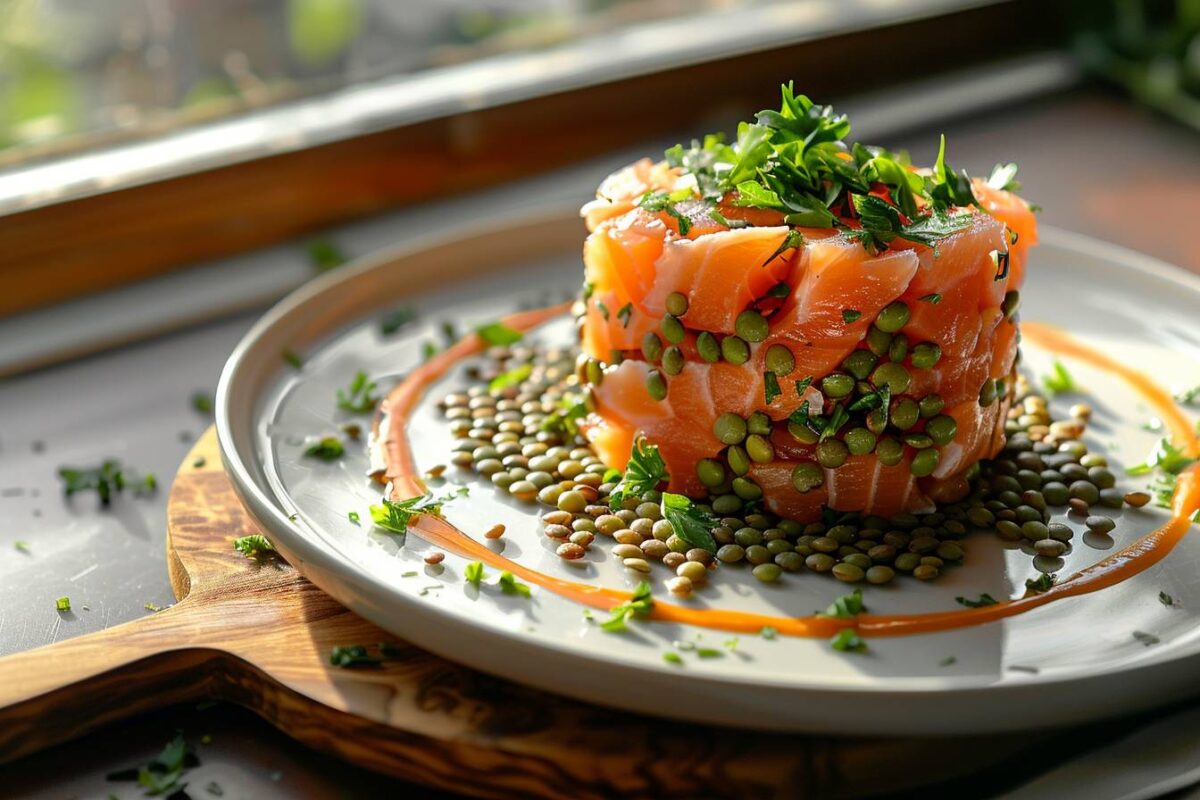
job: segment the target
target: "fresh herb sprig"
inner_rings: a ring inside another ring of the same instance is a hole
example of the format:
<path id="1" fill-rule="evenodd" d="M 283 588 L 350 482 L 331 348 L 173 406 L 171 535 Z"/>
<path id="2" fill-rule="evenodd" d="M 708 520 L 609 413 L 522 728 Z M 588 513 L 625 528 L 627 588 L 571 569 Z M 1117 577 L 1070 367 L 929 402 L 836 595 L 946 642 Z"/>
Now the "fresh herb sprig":
<path id="1" fill-rule="evenodd" d="M 461 487 L 437 499 L 431 494 L 424 494 L 398 501 L 393 501 L 386 498 L 382 499 L 380 504 L 370 506 L 371 519 L 378 528 L 399 534 L 406 534 L 409 524 L 414 518 L 424 515 L 441 516 L 443 505 L 468 494 L 468 487 Z"/>
<path id="2" fill-rule="evenodd" d="M 599 624 L 602 629 L 609 632 L 619 632 L 627 629 L 627 623 L 629 619 L 648 615 L 653 607 L 654 602 L 651 593 L 651 585 L 644 581 L 638 584 L 629 600 L 612 608 L 609 619 Z"/>
<path id="3" fill-rule="evenodd" d="M 102 505 L 110 505 L 113 495 L 130 488 L 136 496 L 152 494 L 157 488 L 157 480 L 153 472 L 140 475 L 124 466 L 117 459 L 107 459 L 97 467 L 59 467 L 58 474 L 63 484 L 64 492 L 68 497 L 83 491 L 96 491 Z"/>
<path id="4" fill-rule="evenodd" d="M 719 523 L 712 515 L 702 509 L 685 496 L 664 491 L 661 502 L 661 514 L 670 524 L 675 535 L 692 547 L 702 549 L 710 553 L 717 553 L 717 544 L 711 532 Z"/>
<path id="5" fill-rule="evenodd" d="M 629 460 L 621 480 L 613 489 L 609 496 L 610 506 L 615 509 L 620 509 L 625 498 L 631 496 L 639 496 L 648 491 L 656 489 L 660 483 L 669 479 L 666 465 L 657 446 L 648 442 L 643 438 L 637 438 L 633 443 Z"/>
<path id="6" fill-rule="evenodd" d="M 347 390 L 338 389 L 336 395 L 337 408 L 352 413 L 362 414 L 371 412 L 379 401 L 378 397 L 374 394 L 377 384 L 370 380 L 368 373 L 364 371 L 357 371 Z"/>

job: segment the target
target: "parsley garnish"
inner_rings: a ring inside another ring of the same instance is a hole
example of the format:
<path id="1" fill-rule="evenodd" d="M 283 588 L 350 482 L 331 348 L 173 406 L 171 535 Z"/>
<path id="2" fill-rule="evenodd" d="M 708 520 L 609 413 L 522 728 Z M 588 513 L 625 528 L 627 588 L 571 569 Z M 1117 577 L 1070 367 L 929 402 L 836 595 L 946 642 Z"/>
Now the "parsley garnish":
<path id="1" fill-rule="evenodd" d="M 789 229 L 779 247 L 765 260 L 761 266 L 765 268 L 769 264 L 788 250 L 800 248 L 805 245 L 805 238 L 799 230 Z"/>
<path id="2" fill-rule="evenodd" d="M 289 349 L 284 349 L 281 353 L 282 359 L 289 365 L 295 369 L 300 370 L 303 366 L 303 359 L 300 355 Z"/>
<path id="3" fill-rule="evenodd" d="M 824 441 L 837 433 L 850 419 L 849 414 L 844 406 L 840 404 L 834 406 L 829 417 L 825 422 L 822 430 L 820 434 L 820 440 Z"/>
<path id="4" fill-rule="evenodd" d="M 1021 183 L 1015 179 L 1018 171 L 1016 163 L 996 164 L 987 180 L 988 186 L 995 189 L 1014 192 L 1021 188 Z"/>
<path id="5" fill-rule="evenodd" d="M 867 610 L 862 601 L 862 589 L 855 589 L 852 593 L 840 596 L 834 600 L 822 615 L 827 617 L 846 618 L 853 617 Z"/>
<path id="6" fill-rule="evenodd" d="M 110 773 L 105 778 L 110 781 L 136 781 L 147 796 L 155 796 L 176 790 L 172 797 L 183 794 L 182 789 L 178 782 L 186 769 L 200 764 L 197 758 L 190 752 L 182 733 L 178 731 L 175 736 L 153 760 L 142 766 Z"/>
<path id="7" fill-rule="evenodd" d="M 335 436 L 330 435 L 322 437 L 307 447 L 304 451 L 304 455 L 327 461 L 334 461 L 344 455 L 344 446 L 341 440 Z"/>
<path id="8" fill-rule="evenodd" d="M 122 491 L 127 487 L 132 488 L 135 495 L 144 495 L 153 493 L 157 488 L 157 481 L 152 472 L 139 477 L 135 472 L 122 467 L 121 463 L 114 459 L 107 459 L 99 467 L 87 468 L 60 467 L 58 473 L 63 485 L 65 494 L 69 497 L 79 492 L 92 490 L 96 491 L 102 505 L 108 505 L 113 495 Z"/>
<path id="9" fill-rule="evenodd" d="M 427 340 L 422 343 L 421 352 L 423 361 L 427 361 L 434 357 L 438 352 L 438 346 L 433 341 Z"/>
<path id="10" fill-rule="evenodd" d="M 1172 475 L 1177 475 L 1188 467 L 1197 462 L 1197 459 L 1186 456 L 1181 448 L 1174 445 L 1169 439 L 1164 437 L 1159 439 L 1154 448 L 1143 462 L 1129 467 L 1125 471 L 1130 475 L 1145 475 L 1157 470 Z"/>
<path id="11" fill-rule="evenodd" d="M 768 626 L 764 626 L 760 631 L 759 635 L 762 639 L 772 640 L 776 638 L 779 632 L 774 627 Z"/>
<path id="12" fill-rule="evenodd" d="M 64 596 L 56 599 L 56 610 L 60 612 L 67 612 L 71 611 L 71 602 L 68 596 Z"/>
<path id="13" fill-rule="evenodd" d="M 384 661 L 382 657 L 369 655 L 367 648 L 363 645 L 351 645 L 349 646 L 336 646 L 332 648 L 329 661 L 332 666 L 344 668 L 350 668 L 379 665 Z"/>
<path id="14" fill-rule="evenodd" d="M 565 394 L 559 401 L 559 407 L 546 416 L 540 426 L 541 430 L 563 434 L 571 438 L 579 434 L 577 420 L 581 419 L 588 414 L 586 399 L 582 395 Z"/>
<path id="15" fill-rule="evenodd" d="M 266 537 L 260 534 L 251 534 L 234 540 L 233 548 L 247 558 L 252 558 L 260 560 L 276 552 L 275 547 Z"/>
<path id="16" fill-rule="evenodd" d="M 335 244 L 327 239 L 320 239 L 310 242 L 307 249 L 310 260 L 314 269 L 319 273 L 326 272 L 344 264 L 347 259 Z"/>
<path id="17" fill-rule="evenodd" d="M 942 299 L 942 295 L 938 293 L 933 293 L 920 297 L 919 300 L 923 302 L 927 302 L 933 305 L 940 303 Z"/>
<path id="18" fill-rule="evenodd" d="M 667 651 L 662 654 L 663 661 L 675 665 L 683 665 L 683 658 L 677 653 L 673 651 Z"/>
<path id="19" fill-rule="evenodd" d="M 764 389 L 765 403 L 769 406 L 775 399 L 781 395 L 782 391 L 775 373 L 769 370 L 764 372 Z"/>
<path id="20" fill-rule="evenodd" d="M 30 553 L 31 551 L 30 545 L 26 541 L 14 541 L 14 548 L 19 551 L 25 553 Z"/>
<path id="21" fill-rule="evenodd" d="M 1174 395 L 1174 399 L 1181 404 L 1189 405 L 1193 405 L 1200 401 L 1200 383 L 1198 385 L 1182 391 Z"/>
<path id="22" fill-rule="evenodd" d="M 598 311 L 606 322 L 610 320 L 610 310 L 606 304 L 603 301 L 597 300 L 595 304 Z"/>
<path id="23" fill-rule="evenodd" d="M 1028 592 L 1039 593 L 1047 591 L 1055 584 L 1056 576 L 1052 574 L 1043 573 L 1036 579 L 1026 579 L 1025 585 Z"/>
<path id="24" fill-rule="evenodd" d="M 1165 606 L 1174 606 L 1174 600 L 1172 596 L 1160 590 L 1158 597 L 1159 602 Z"/>
<path id="25" fill-rule="evenodd" d="M 417 319 L 417 311 L 411 307 L 401 307 L 385 314 L 379 321 L 380 331 L 382 335 L 389 336 L 394 334 Z"/>
<path id="26" fill-rule="evenodd" d="M 1133 638 L 1140 643 L 1147 647 L 1158 644 L 1161 642 L 1160 638 L 1152 634 L 1136 630 L 1132 632 Z"/>
<path id="27" fill-rule="evenodd" d="M 497 376 L 489 382 L 489 391 L 496 391 L 520 384 L 528 378 L 532 372 L 532 365 L 528 363 L 520 365 Z"/>
<path id="28" fill-rule="evenodd" d="M 946 146 L 945 135 L 940 138 L 939 152 L 936 160 L 929 192 L 935 211 L 943 211 L 952 206 L 978 205 L 971 186 L 971 180 L 965 171 L 955 172 L 948 163 L 945 156 Z"/>
<path id="29" fill-rule="evenodd" d="M 628 302 L 617 311 L 617 316 L 621 323 L 623 328 L 627 328 L 629 324 L 633 310 L 633 306 L 631 302 Z"/>
<path id="30" fill-rule="evenodd" d="M 669 194 L 665 192 L 650 192 L 643 196 L 638 204 L 640 208 L 652 212 L 665 212 L 677 222 L 680 236 L 687 236 L 690 231 L 691 223 L 687 216 L 678 211 L 676 203 L 690 196 L 690 190 L 681 196 L 674 193 Z"/>
<path id="31" fill-rule="evenodd" d="M 1043 384 L 1046 391 L 1052 395 L 1077 391 L 1077 387 L 1073 377 L 1062 362 L 1056 359 L 1052 366 L 1052 373 L 1043 377 Z"/>
<path id="32" fill-rule="evenodd" d="M 619 509 L 626 496 L 640 496 L 644 493 L 656 489 L 658 485 L 669 478 L 665 463 L 656 445 L 648 443 L 644 438 L 640 437 L 634 440 L 624 475 L 609 495 L 611 508 Z"/>
<path id="33" fill-rule="evenodd" d="M 853 323 L 862 317 L 862 312 L 854 309 L 843 309 L 841 313 L 843 319 L 846 324 L 851 324 Z"/>
<path id="34" fill-rule="evenodd" d="M 485 576 L 485 569 L 484 564 L 480 561 L 469 562 L 464 568 L 463 575 L 465 581 L 477 587 L 480 585 Z"/>
<path id="35" fill-rule="evenodd" d="M 724 657 L 725 653 L 719 649 L 713 648 L 697 648 L 695 652 L 697 657 L 703 659 L 707 659 Z"/>
<path id="36" fill-rule="evenodd" d="M 661 509 L 664 518 L 670 523 L 675 535 L 692 547 L 702 549 L 715 554 L 717 546 L 711 532 L 718 523 L 716 519 L 696 505 L 687 496 L 665 492 L 662 494 Z"/>
<path id="37" fill-rule="evenodd" d="M 198 390 L 191 395 L 191 406 L 198 412 L 202 414 L 211 414 L 214 409 L 214 401 L 212 395 L 207 392 Z"/>
<path id="38" fill-rule="evenodd" d="M 356 511 L 350 511 L 347 516 L 349 521 L 355 525 L 359 525 L 361 521 L 360 513 Z"/>
<path id="39" fill-rule="evenodd" d="M 495 322 L 476 327 L 476 333 L 490 346 L 506 346 L 514 344 L 522 340 L 524 334 L 499 322 Z"/>
<path id="40" fill-rule="evenodd" d="M 955 598 L 959 604 L 969 608 L 977 608 L 996 604 L 999 602 L 989 594 L 983 592 L 976 601 L 960 596 Z"/>
<path id="41" fill-rule="evenodd" d="M 651 585 L 644 581 L 638 584 L 629 600 L 612 608 L 609 619 L 599 624 L 602 629 L 609 632 L 618 632 L 626 630 L 628 620 L 636 616 L 641 617 L 647 615 L 652 608 L 654 602 L 651 595 Z"/>
<path id="42" fill-rule="evenodd" d="M 843 628 L 831 639 L 830 644 L 833 649 L 842 652 L 866 652 L 868 649 L 867 643 L 858 635 L 857 631 L 852 628 Z"/>
<path id="43" fill-rule="evenodd" d="M 434 498 L 432 494 L 419 495 L 399 501 L 383 498 L 380 504 L 370 506 L 369 510 L 374 524 L 379 528 L 398 534 L 405 534 L 409 523 L 415 518 L 425 514 L 441 517 L 443 505 L 468 494 L 468 487 L 459 487 L 458 489 L 440 498 Z"/>
<path id="44" fill-rule="evenodd" d="M 947 656 L 940 661 L 939 664 L 940 667 L 946 667 L 954 664 L 957 662 L 957 658 L 954 656 Z"/>
<path id="45" fill-rule="evenodd" d="M 513 594 L 528 598 L 531 596 L 531 588 L 526 584 L 516 580 L 515 576 L 509 571 L 502 571 L 499 576 L 498 584 L 501 590 L 507 594 Z"/>
<path id="46" fill-rule="evenodd" d="M 338 408 L 351 413 L 368 413 L 372 411 L 380 399 L 373 394 L 377 384 L 370 380 L 368 374 L 364 371 L 358 371 L 346 391 L 338 389 L 336 395 Z"/>

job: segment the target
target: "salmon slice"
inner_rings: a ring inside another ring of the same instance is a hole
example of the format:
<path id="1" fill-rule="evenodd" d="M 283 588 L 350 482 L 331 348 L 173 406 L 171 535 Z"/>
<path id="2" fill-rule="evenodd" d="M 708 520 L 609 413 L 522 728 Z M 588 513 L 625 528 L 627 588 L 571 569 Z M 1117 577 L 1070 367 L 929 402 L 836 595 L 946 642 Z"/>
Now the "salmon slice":
<path id="1" fill-rule="evenodd" d="M 932 501 L 918 486 L 909 469 L 909 459 L 892 467 L 883 466 L 873 456 L 852 456 L 844 465 L 835 470 L 825 469 L 825 485 L 804 493 L 796 491 L 791 482 L 792 470 L 803 461 L 786 459 L 751 466 L 749 474 L 764 491 L 764 503 L 774 514 L 801 522 L 810 522 L 820 520 L 824 506 L 840 511 L 859 511 L 870 509 L 871 513 L 890 516 L 901 513 L 925 510 L 932 506 Z"/>

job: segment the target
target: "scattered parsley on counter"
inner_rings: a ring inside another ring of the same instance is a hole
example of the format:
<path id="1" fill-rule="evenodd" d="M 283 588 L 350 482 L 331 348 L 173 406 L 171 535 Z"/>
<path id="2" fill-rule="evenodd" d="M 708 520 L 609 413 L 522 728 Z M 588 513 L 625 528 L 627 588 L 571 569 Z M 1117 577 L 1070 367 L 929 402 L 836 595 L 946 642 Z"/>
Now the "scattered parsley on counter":
<path id="1" fill-rule="evenodd" d="M 626 630 L 628 620 L 635 617 L 643 617 L 650 613 L 654 602 L 651 595 L 651 587 L 649 583 L 643 581 L 638 584 L 629 600 L 612 608 L 609 619 L 599 624 L 602 629 L 609 632 L 618 632 Z"/>
<path id="2" fill-rule="evenodd" d="M 68 596 L 64 596 L 56 599 L 56 610 L 60 612 L 67 612 L 71 611 L 71 602 Z"/>
<path id="3" fill-rule="evenodd" d="M 174 739 L 166 745 L 160 754 L 148 764 L 111 773 L 106 776 L 107 781 L 136 781 L 147 796 L 161 795 L 176 790 L 172 797 L 182 793 L 182 787 L 177 784 L 186 769 L 198 766 L 200 762 L 190 750 L 187 745 L 182 732 L 177 732 Z"/>
<path id="4" fill-rule="evenodd" d="M 476 332 L 485 343 L 491 346 L 506 346 L 514 344 L 522 340 L 523 336 L 521 332 L 511 328 L 500 322 L 493 322 L 475 328 Z"/>
<path id="5" fill-rule="evenodd" d="M 276 552 L 272 543 L 260 534 L 254 534 L 234 539 L 233 548 L 246 557 L 260 560 Z"/>
<path id="6" fill-rule="evenodd" d="M 466 496 L 468 492 L 467 487 L 460 487 L 454 491 L 437 499 L 431 494 L 420 495 L 400 501 L 393 501 L 386 498 L 382 499 L 380 504 L 371 506 L 369 510 L 374 524 L 379 528 L 398 534 L 406 534 L 408 525 L 413 519 L 423 514 L 441 516 L 443 505 L 457 498 Z"/>
<path id="7" fill-rule="evenodd" d="M 335 436 L 330 435 L 322 437 L 307 447 L 304 451 L 305 456 L 312 457 L 327 461 L 334 461 L 344 455 L 344 446 L 341 440 Z"/>
<path id="8" fill-rule="evenodd" d="M 485 568 L 482 562 L 476 561 L 467 564 L 464 568 L 463 575 L 465 581 L 477 587 L 480 585 L 485 576 Z"/>
<path id="9" fill-rule="evenodd" d="M 200 456 L 193 460 L 192 464 L 193 468 L 199 469 L 205 467 L 207 463 L 205 456 Z"/>
<path id="10" fill-rule="evenodd" d="M 416 320 L 418 315 L 415 309 L 411 307 L 402 307 L 388 313 L 381 317 L 379 322 L 381 335 L 389 336 L 394 334 L 403 328 Z"/>
<path id="11" fill-rule="evenodd" d="M 191 395 L 191 404 L 194 410 L 202 414 L 211 414 L 214 409 L 214 401 L 212 395 L 207 392 L 198 390 Z"/>
<path id="12" fill-rule="evenodd" d="M 152 493 L 157 489 L 157 481 L 152 472 L 139 476 L 133 471 L 123 467 L 120 462 L 114 459 L 104 461 L 99 467 L 89 468 L 59 467 L 58 475 L 63 482 L 65 494 L 69 497 L 79 492 L 93 490 L 97 492 L 102 505 L 109 505 L 113 495 L 122 491 L 126 488 L 131 488 L 135 495 L 144 495 Z"/>
<path id="13" fill-rule="evenodd" d="M 371 413 L 379 401 L 378 397 L 373 394 L 377 387 L 376 383 L 370 380 L 368 374 L 364 371 L 358 371 L 349 386 L 347 390 L 338 389 L 336 395 L 336 402 L 339 409 L 352 413 Z"/>
<path id="14" fill-rule="evenodd" d="M 948 656 L 940 661 L 939 664 L 940 667 L 945 667 L 953 665 L 957 662 L 957 658 L 954 656 Z"/>
<path id="15" fill-rule="evenodd" d="M 347 259 L 340 249 L 329 239 L 317 239 L 308 244 L 307 251 L 311 264 L 316 272 L 323 273 L 336 268 L 345 263 Z"/>
<path id="16" fill-rule="evenodd" d="M 336 646 L 332 648 L 330 655 L 330 664 L 337 667 L 348 668 L 379 665 L 384 660 L 380 657 L 369 655 L 366 647 L 362 645 L 351 645 L 349 646 Z"/>
<path id="17" fill-rule="evenodd" d="M 24 541 L 14 541 L 14 548 L 19 551 L 25 553 L 30 553 L 31 551 L 30 545 Z"/>
<path id="18" fill-rule="evenodd" d="M 299 370 L 303 367 L 303 359 L 300 355 L 289 349 L 284 349 L 281 353 L 281 358 L 294 369 Z"/>

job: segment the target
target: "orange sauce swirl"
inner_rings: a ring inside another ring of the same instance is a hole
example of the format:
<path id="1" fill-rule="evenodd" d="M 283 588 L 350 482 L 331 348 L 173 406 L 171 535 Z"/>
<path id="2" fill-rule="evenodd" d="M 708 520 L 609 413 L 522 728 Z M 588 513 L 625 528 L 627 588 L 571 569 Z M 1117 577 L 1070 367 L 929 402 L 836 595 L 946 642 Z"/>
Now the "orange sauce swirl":
<path id="1" fill-rule="evenodd" d="M 1038 594 L 971 609 L 900 615 L 860 615 L 851 619 L 820 616 L 793 617 L 684 606 L 655 600 L 649 618 L 741 633 L 755 633 L 767 626 L 791 636 L 828 637 L 845 627 L 854 627 L 863 636 L 898 636 L 946 631 L 1000 620 L 1066 597 L 1088 594 L 1122 582 L 1161 561 L 1188 531 L 1191 517 L 1200 507 L 1200 465 L 1195 465 L 1180 474 L 1169 521 L 1127 547 Z M 427 389 L 459 361 L 484 350 L 487 344 L 476 334 L 470 334 L 412 371 L 389 395 L 382 407 L 388 421 L 383 447 L 386 458 L 385 478 L 392 483 L 392 498 L 401 499 L 425 493 L 428 489 L 419 475 L 407 437 L 407 423 Z M 554 577 L 502 556 L 441 518 L 425 515 L 410 523 L 409 530 L 433 544 L 462 557 L 477 560 L 580 604 L 606 610 L 631 598 L 630 592 Z M 1085 362 L 1123 378 L 1151 404 L 1172 432 L 1175 443 L 1191 456 L 1200 455 L 1200 437 L 1168 393 L 1138 371 L 1084 345 L 1066 333 L 1046 325 L 1026 322 L 1022 326 L 1025 337 L 1044 349 Z M 516 330 L 526 331 L 568 311 L 570 302 L 547 308 L 517 313 L 504 318 L 504 324 Z"/>

